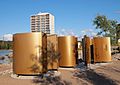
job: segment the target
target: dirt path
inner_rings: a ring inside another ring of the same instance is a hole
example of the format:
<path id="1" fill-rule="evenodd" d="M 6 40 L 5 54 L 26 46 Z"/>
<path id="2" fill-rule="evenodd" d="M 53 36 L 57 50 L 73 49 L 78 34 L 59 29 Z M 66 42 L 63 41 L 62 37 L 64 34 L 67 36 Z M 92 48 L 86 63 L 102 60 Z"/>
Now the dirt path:
<path id="1" fill-rule="evenodd" d="M 95 70 L 95 72 L 100 74 L 112 80 L 117 84 L 120 85 L 120 61 L 114 61 L 113 63 L 106 66 L 100 67 Z"/>
<path id="2" fill-rule="evenodd" d="M 0 66 L 0 85 L 34 85 L 36 84 L 32 83 L 32 80 L 25 79 L 27 80 L 23 79 L 15 79 L 11 77 L 11 72 L 10 73 L 8 72 L 13 70 L 12 69 L 12 64 L 5 64 L 7 65 L 3 64 L 1 65 Z"/>
<path id="3" fill-rule="evenodd" d="M 12 74 L 7 74 L 3 76 L 0 76 L 0 85 L 34 85 L 36 84 L 32 83 L 32 80 L 25 79 L 27 80 L 23 79 L 14 79 L 9 76 Z"/>
<path id="4" fill-rule="evenodd" d="M 74 77 L 73 74 L 75 70 L 58 70 L 61 72 L 61 76 L 62 80 L 66 80 L 67 82 L 71 82 L 72 85 L 90 85 L 92 84 L 88 82 L 77 77 Z"/>

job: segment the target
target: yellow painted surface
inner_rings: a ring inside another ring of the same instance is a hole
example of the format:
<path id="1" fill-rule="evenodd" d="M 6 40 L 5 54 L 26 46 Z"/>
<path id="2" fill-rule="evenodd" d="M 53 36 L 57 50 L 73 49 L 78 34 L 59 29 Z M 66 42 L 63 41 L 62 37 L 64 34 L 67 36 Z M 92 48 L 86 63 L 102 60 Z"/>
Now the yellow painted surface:
<path id="1" fill-rule="evenodd" d="M 39 33 L 35 32 L 37 33 L 24 33 L 14 34 L 13 39 L 13 72 L 16 74 L 28 74 L 26 75 L 31 74 L 29 75 L 34 74 L 39 74 L 37 73 L 32 71 L 31 65 L 32 67 L 36 62 L 37 60 L 39 63 L 39 59 L 40 59 L 43 52 L 43 48 L 44 50 L 47 46 L 47 36 L 44 34 L 40 32 Z M 42 72 L 42 65 L 39 65 L 40 69 L 39 67 L 40 72 Z M 36 60 L 33 59 L 35 58 Z"/>
<path id="2" fill-rule="evenodd" d="M 47 44 L 49 48 L 49 45 L 48 44 L 50 43 L 54 45 L 54 48 L 52 48 L 53 50 L 58 51 L 58 39 L 57 35 L 53 34 L 55 35 L 48 35 L 47 38 Z M 59 63 L 57 59 L 55 63 L 54 61 L 52 66 L 49 62 L 48 67 L 48 69 L 58 69 L 59 64 L 58 66 Z"/>
<path id="3" fill-rule="evenodd" d="M 85 37 L 85 44 L 86 46 L 85 45 L 86 48 L 85 54 L 86 56 L 85 55 L 86 59 L 85 57 L 86 60 L 87 65 L 89 63 L 91 63 L 91 53 L 90 49 L 91 51 L 90 47 L 91 43 L 91 39 L 89 37 Z"/>
<path id="4" fill-rule="evenodd" d="M 61 57 L 60 56 L 59 66 L 66 67 L 72 67 L 76 65 L 76 60 L 77 56 L 76 58 L 77 44 L 77 38 L 73 36 L 60 36 L 62 37 L 58 37 L 58 46 Z"/>
<path id="5" fill-rule="evenodd" d="M 110 38 L 108 37 L 94 37 L 93 39 L 94 53 L 94 62 L 107 62 L 111 61 L 111 51 Z"/>

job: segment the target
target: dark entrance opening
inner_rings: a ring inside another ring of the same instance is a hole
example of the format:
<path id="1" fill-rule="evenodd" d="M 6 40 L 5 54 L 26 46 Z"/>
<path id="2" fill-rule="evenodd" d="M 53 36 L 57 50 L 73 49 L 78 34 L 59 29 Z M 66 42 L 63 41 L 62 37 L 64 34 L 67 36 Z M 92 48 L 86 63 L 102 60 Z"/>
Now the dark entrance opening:
<path id="1" fill-rule="evenodd" d="M 93 65 L 94 61 L 94 49 L 93 45 L 90 46 L 91 54 L 91 62 Z"/>

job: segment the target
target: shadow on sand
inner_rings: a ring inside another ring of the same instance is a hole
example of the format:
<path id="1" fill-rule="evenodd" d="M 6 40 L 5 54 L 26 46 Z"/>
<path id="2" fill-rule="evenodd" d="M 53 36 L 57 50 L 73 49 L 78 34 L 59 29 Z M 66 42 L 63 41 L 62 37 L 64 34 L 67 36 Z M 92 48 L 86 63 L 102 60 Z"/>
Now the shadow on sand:
<path id="1" fill-rule="evenodd" d="M 60 76 L 42 76 L 44 75 L 40 76 L 42 75 L 38 76 L 33 80 L 33 83 L 37 84 L 38 85 L 38 84 L 43 85 L 72 85 L 72 83 L 64 80 L 62 80 Z"/>
<path id="2" fill-rule="evenodd" d="M 114 82 L 116 81 L 113 81 L 112 79 L 108 79 L 110 78 L 104 76 L 104 74 L 99 73 L 99 74 L 94 71 L 95 70 L 89 69 L 91 70 L 88 70 L 74 74 L 74 76 L 82 79 L 87 81 L 88 82 L 92 83 L 94 85 L 118 85 Z"/>

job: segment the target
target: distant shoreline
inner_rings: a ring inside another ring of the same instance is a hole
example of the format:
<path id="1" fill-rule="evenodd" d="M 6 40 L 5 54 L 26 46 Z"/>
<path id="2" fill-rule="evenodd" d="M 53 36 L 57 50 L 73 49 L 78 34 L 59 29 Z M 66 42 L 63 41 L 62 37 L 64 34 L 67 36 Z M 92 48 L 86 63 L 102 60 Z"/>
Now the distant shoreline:
<path id="1" fill-rule="evenodd" d="M 2 56 L 6 56 L 14 52 L 13 51 L 12 49 L 5 50 L 7 49 L 1 49 L 0 52 L 0 58 Z"/>
<path id="2" fill-rule="evenodd" d="M 0 49 L 1 50 L 8 50 L 13 51 L 13 49 Z"/>

